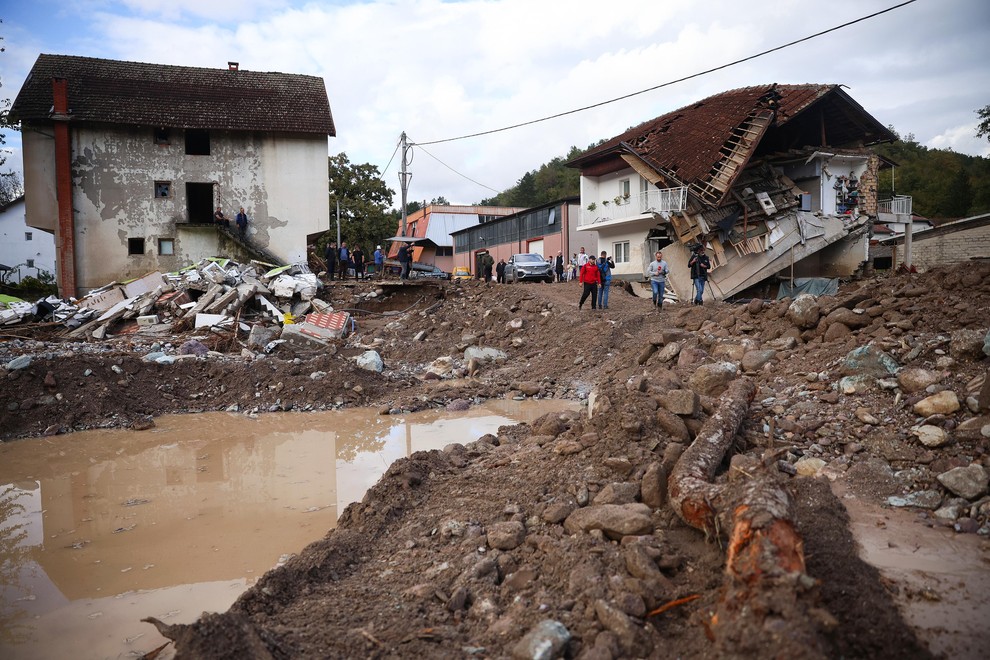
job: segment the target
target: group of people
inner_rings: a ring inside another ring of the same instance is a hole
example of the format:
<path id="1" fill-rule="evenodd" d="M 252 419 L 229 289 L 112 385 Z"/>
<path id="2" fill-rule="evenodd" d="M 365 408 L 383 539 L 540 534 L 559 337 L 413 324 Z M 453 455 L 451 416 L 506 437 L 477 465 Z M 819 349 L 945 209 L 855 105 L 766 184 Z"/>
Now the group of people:
<path id="1" fill-rule="evenodd" d="M 366 279 L 367 258 L 359 245 L 349 248 L 346 241 L 342 241 L 339 248 L 335 242 L 329 243 L 325 249 L 324 256 L 327 268 L 328 280 L 334 280 L 336 275 L 341 280 L 346 280 L 349 271 L 353 269 L 355 280 Z M 372 274 L 376 274 L 380 277 L 383 271 L 385 255 L 381 245 L 377 245 L 373 257 L 373 265 Z"/>
<path id="2" fill-rule="evenodd" d="M 579 264 L 578 277 L 583 286 L 582 294 L 578 306 L 580 310 L 590 295 L 592 309 L 608 309 L 608 294 L 615 265 L 612 259 L 603 250 L 597 260 L 585 254 L 584 247 L 574 260 Z M 703 245 L 699 243 L 693 247 L 691 256 L 688 262 L 694 287 L 692 305 L 703 305 L 703 294 L 711 264 Z M 647 269 L 647 276 L 650 282 L 652 291 L 652 302 L 658 311 L 662 309 L 667 277 L 670 271 L 668 263 L 663 259 L 662 251 L 657 250 Z"/>
<path id="3" fill-rule="evenodd" d="M 582 294 L 579 304 L 581 310 L 586 300 L 590 295 L 592 309 L 607 309 L 613 270 L 615 266 L 613 259 L 603 250 L 597 259 L 587 255 L 583 246 L 576 258 L 584 263 L 579 267 L 578 276 L 579 281 L 583 286 Z"/>
<path id="4" fill-rule="evenodd" d="M 238 212 L 235 217 L 235 223 L 242 238 L 246 235 L 248 220 L 244 207 L 240 207 Z M 230 227 L 230 222 L 223 212 L 221 206 L 218 206 L 213 217 L 214 224 L 228 228 Z"/>

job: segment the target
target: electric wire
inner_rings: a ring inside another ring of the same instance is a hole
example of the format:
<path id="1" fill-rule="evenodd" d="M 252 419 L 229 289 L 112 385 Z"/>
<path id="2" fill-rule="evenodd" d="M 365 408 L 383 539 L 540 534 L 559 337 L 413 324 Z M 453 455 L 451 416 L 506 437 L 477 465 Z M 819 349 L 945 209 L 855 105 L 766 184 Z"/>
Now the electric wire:
<path id="1" fill-rule="evenodd" d="M 383 180 L 395 156 L 398 151 L 401 144 L 401 140 L 396 143 L 395 148 L 387 164 L 380 174 L 379 180 Z"/>
<path id="2" fill-rule="evenodd" d="M 485 188 L 497 194 L 502 192 L 491 187 L 481 183 L 467 176 L 456 170 L 441 160 L 424 148 L 423 148 L 421 144 L 413 142 L 411 144 L 416 146 L 429 156 L 448 169 L 452 172 L 477 185 Z"/>
<path id="3" fill-rule="evenodd" d="M 705 75 L 740 64 L 801 43 L 873 18 L 916 2 L 916 0 L 905 0 L 904 2 L 821 31 L 737 60 L 656 85 L 648 88 L 594 104 L 548 116 L 496 129 L 442 139 L 420 142 L 418 146 L 437 144 L 487 135 L 510 130 L 546 121 L 600 107 Z"/>

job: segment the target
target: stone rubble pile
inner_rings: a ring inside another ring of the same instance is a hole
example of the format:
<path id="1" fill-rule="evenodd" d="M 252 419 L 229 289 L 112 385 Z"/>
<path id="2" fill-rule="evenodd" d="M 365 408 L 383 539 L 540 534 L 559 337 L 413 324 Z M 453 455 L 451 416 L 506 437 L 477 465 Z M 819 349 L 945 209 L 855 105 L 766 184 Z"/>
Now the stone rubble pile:
<path id="1" fill-rule="evenodd" d="M 330 304 L 316 297 L 321 284 L 305 263 L 276 267 L 258 262 L 243 264 L 224 258 L 208 258 L 173 273 L 164 274 L 157 271 L 127 282 L 112 282 L 79 299 L 62 300 L 52 295 L 32 303 L 8 297 L 0 300 L 0 326 L 31 322 L 60 323 L 66 327 L 64 335 L 70 338 L 99 340 L 119 334 L 165 335 L 192 329 L 253 333 L 253 328 L 273 328 L 265 333 L 266 340 L 260 347 L 271 350 L 283 343 L 297 350 L 322 349 L 333 339 L 345 336 L 353 325 L 348 313 L 334 311 Z"/>

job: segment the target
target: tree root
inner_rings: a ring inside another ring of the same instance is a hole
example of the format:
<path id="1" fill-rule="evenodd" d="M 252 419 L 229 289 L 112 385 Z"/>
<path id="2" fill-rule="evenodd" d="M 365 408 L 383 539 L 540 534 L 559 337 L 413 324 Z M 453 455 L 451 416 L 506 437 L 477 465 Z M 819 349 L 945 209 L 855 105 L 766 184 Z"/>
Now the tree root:
<path id="1" fill-rule="evenodd" d="M 803 543 L 792 521 L 791 503 L 788 494 L 768 476 L 760 476 L 742 483 L 715 484 L 712 479 L 746 416 L 756 388 L 747 378 L 732 383 L 722 398 L 722 405 L 702 428 L 694 442 L 683 454 L 671 473 L 668 489 L 669 503 L 682 521 L 718 539 L 721 530 L 728 530 L 726 576 L 722 596 L 707 627 L 718 655 L 735 657 L 788 658 L 824 658 L 826 645 L 818 624 L 832 617 L 814 607 L 816 582 L 805 574 Z"/>

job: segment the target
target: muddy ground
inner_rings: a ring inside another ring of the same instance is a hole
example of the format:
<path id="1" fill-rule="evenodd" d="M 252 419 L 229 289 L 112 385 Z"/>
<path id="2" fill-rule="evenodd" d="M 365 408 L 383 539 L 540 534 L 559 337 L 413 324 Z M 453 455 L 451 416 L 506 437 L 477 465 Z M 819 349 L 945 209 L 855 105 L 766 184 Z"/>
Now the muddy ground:
<path id="1" fill-rule="evenodd" d="M 929 657 L 925 642 L 905 623 L 892 598 L 897 588 L 858 558 L 845 511 L 829 484 L 879 506 L 913 505 L 918 525 L 939 526 L 946 535 L 990 533 L 986 470 L 990 465 L 990 360 L 982 350 L 990 321 L 990 264 L 979 264 L 916 275 L 890 275 L 843 283 L 838 294 L 805 305 L 759 300 L 698 306 L 677 303 L 658 313 L 647 301 L 614 287 L 608 310 L 577 309 L 577 284 L 487 286 L 476 281 L 416 285 L 334 284 L 319 293 L 337 308 L 354 309 L 358 333 L 320 353 L 302 354 L 250 350 L 230 334 L 205 333 L 160 337 L 124 334 L 99 342 L 68 342 L 53 327 L 5 327 L 0 362 L 30 354 L 30 366 L 1 374 L 0 440 L 46 434 L 72 442 L 71 430 L 109 426 L 145 426 L 162 413 L 220 410 L 255 412 L 377 406 L 385 414 L 430 407 L 463 406 L 490 397 L 558 397 L 583 401 L 582 412 L 547 417 L 482 438 L 453 438 L 446 451 L 421 453 L 396 463 L 362 501 L 345 509 L 336 529 L 260 580 L 225 613 L 205 616 L 193 626 L 162 627 L 181 657 L 601 657 Z M 757 392 L 714 480 L 727 494 L 759 481 L 790 496 L 793 523 L 803 542 L 804 570 L 775 576 L 774 590 L 758 591 L 727 621 L 726 528 L 707 534 L 687 526 L 668 504 L 665 484 L 677 455 L 719 414 L 730 381 L 753 380 Z M 193 336 L 215 351 L 208 356 L 164 365 L 141 361 L 155 347 L 171 353 Z M 386 364 L 381 373 L 359 369 L 353 358 L 373 348 Z M 499 349 L 505 358 L 465 361 L 469 347 Z"/>

